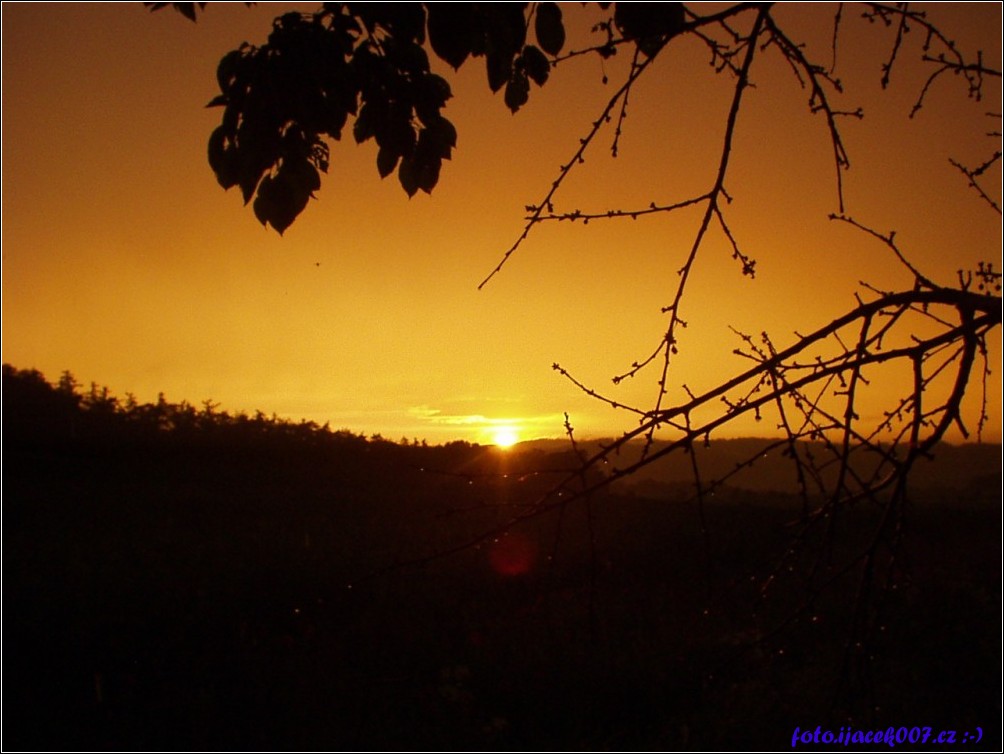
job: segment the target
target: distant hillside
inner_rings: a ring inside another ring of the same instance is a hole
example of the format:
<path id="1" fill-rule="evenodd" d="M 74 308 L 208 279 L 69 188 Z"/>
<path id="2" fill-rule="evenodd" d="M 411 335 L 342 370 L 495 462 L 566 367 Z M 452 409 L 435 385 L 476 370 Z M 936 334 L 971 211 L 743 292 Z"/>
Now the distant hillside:
<path id="1" fill-rule="evenodd" d="M 911 483 L 912 496 L 916 501 L 943 500 L 965 505 L 998 501 L 1002 482 L 1002 446 L 998 444 L 970 444 L 959 445 L 942 444 L 936 448 L 932 458 L 918 462 L 912 472 Z M 727 487 L 761 492 L 796 493 L 798 489 L 792 461 L 781 453 L 785 449 L 775 440 L 760 438 L 712 440 L 709 446 L 698 444 L 695 450 L 702 481 L 707 484 L 724 479 Z M 693 487 L 693 473 L 690 456 L 681 451 L 676 451 L 642 468 L 616 484 L 619 490 L 649 497 L 677 497 Z M 625 469 L 641 458 L 644 443 L 638 440 L 611 457 L 608 469 Z M 522 451 L 555 452 L 569 447 L 566 440 L 539 440 L 520 444 L 517 448 Z M 832 456 L 823 443 L 798 443 L 800 455 L 809 454 L 820 461 Z M 583 451 L 592 454 L 611 444 L 613 440 L 597 440 L 578 443 Z M 860 454 L 855 467 L 861 471 L 869 470 L 876 457 Z M 657 442 L 649 452 L 654 455 L 667 446 L 668 442 Z"/>

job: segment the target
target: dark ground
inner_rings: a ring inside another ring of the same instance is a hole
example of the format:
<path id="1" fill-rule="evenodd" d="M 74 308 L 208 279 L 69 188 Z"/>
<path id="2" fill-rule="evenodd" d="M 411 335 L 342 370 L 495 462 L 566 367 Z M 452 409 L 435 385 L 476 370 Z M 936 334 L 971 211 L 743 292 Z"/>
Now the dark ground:
<path id="1" fill-rule="evenodd" d="M 708 502 L 707 546 L 692 501 L 607 496 L 571 507 L 563 515 L 556 549 L 557 513 L 458 554 L 372 575 L 388 565 L 423 557 L 483 532 L 555 480 L 531 470 L 559 466 L 568 458 L 538 453 L 523 459 L 460 443 L 442 448 L 407 447 L 345 435 L 323 441 L 285 427 L 285 439 L 191 433 L 185 440 L 90 432 L 87 437 L 31 432 L 12 421 L 6 384 L 3 460 L 3 749 L 788 749 L 794 728 L 928 726 L 983 734 L 981 745 L 933 746 L 933 750 L 1001 748 L 1001 553 L 999 487 L 915 506 L 907 512 L 907 537 L 893 567 L 896 589 L 859 601 L 860 567 L 816 594 L 804 581 L 819 557 L 827 574 L 860 546 L 875 516 L 869 511 L 849 511 L 831 547 L 807 541 L 764 598 L 760 590 L 790 543 L 800 504 L 786 494 L 725 489 Z M 873 631 L 852 630 L 859 605 L 867 605 Z"/>

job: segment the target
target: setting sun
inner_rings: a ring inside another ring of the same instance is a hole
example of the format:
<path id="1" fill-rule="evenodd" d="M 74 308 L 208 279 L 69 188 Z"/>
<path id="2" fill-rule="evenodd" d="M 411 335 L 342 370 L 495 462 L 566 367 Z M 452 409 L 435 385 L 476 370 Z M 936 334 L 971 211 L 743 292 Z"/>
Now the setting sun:
<path id="1" fill-rule="evenodd" d="M 519 434 L 518 429 L 510 425 L 504 425 L 492 429 L 492 436 L 494 444 L 502 448 L 509 448 L 519 442 Z"/>

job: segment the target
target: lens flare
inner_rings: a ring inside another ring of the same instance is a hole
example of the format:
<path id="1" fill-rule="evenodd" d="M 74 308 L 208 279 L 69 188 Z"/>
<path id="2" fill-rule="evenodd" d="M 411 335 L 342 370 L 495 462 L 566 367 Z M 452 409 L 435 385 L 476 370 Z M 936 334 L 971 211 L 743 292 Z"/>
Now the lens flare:
<path id="1" fill-rule="evenodd" d="M 537 558 L 537 549 L 535 543 L 526 536 L 516 532 L 509 532 L 493 543 L 489 552 L 489 561 L 493 570 L 501 576 L 518 576 L 528 573 L 533 567 Z"/>

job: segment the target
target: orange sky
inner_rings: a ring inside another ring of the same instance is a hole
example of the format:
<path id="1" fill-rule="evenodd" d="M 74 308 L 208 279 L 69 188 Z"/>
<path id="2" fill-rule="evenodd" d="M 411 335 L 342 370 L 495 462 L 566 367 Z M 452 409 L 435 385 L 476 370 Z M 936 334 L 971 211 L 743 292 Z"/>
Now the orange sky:
<path id="1" fill-rule="evenodd" d="M 171 12 L 150 13 L 138 4 L 2 4 L 3 231 L 3 361 L 57 378 L 63 370 L 143 400 L 218 400 L 227 411 L 259 410 L 387 436 L 490 441 L 492 424 L 516 424 L 524 437 L 561 435 L 564 411 L 583 437 L 617 435 L 635 423 L 585 396 L 551 370 L 553 361 L 620 402 L 650 406 L 657 388 L 654 371 L 614 388 L 609 379 L 652 350 L 665 325 L 659 309 L 668 303 L 699 218 L 696 212 L 617 222 L 539 226 L 502 272 L 481 292 L 476 287 L 522 230 L 524 205 L 538 201 L 625 73 L 626 54 L 605 63 L 589 56 L 562 64 L 515 117 L 487 87 L 481 58 L 451 77 L 455 95 L 445 113 L 459 129 L 458 147 L 432 197 L 407 198 L 394 178 L 378 179 L 373 144 L 333 143 L 332 166 L 318 197 L 283 237 L 261 227 L 236 191 L 222 192 L 206 162 L 206 141 L 221 112 L 203 107 L 216 93 L 215 64 L 242 41 L 263 42 L 278 6 L 211 5 L 196 25 Z M 738 344 L 728 326 L 754 334 L 766 329 L 781 346 L 852 308 L 862 280 L 883 289 L 910 287 L 911 277 L 879 244 L 825 218 L 836 209 L 832 161 L 823 121 L 806 114 L 806 94 L 773 52 L 754 63 L 753 83 L 739 123 L 730 180 L 729 223 L 748 253 L 758 260 L 756 281 L 744 277 L 717 237 L 704 248 L 686 298 L 687 329 L 669 382 L 671 403 L 684 399 L 681 384 L 705 390 L 748 365 L 731 353 Z M 847 87 L 846 108 L 865 107 L 866 120 L 843 125 L 852 165 L 845 182 L 849 213 L 880 230 L 896 229 L 902 249 L 930 278 L 950 285 L 958 269 L 1001 258 L 1001 219 L 977 200 L 947 158 L 975 166 L 1000 146 L 984 134 L 1000 125 L 982 114 L 1000 111 L 1000 81 L 989 81 L 988 100 L 973 102 L 957 78 L 940 80 L 917 119 L 906 118 L 928 71 L 918 64 L 920 34 L 908 39 L 889 91 L 881 92 L 878 78 L 892 37 L 847 11 L 838 72 Z M 678 201 L 706 191 L 712 183 L 733 81 L 713 75 L 702 47 L 687 39 L 673 43 L 634 92 L 618 159 L 612 160 L 605 135 L 559 196 L 559 208 L 593 210 Z M 1001 4 L 927 5 L 964 51 L 983 49 L 987 65 L 1001 66 Z M 828 64 L 831 8 L 792 4 L 775 13 Z M 993 345 L 989 438 L 1000 440 L 1000 332 Z M 867 409 L 875 412 L 894 395 L 877 383 L 869 391 Z M 725 433 L 763 433 L 764 427 L 747 423 Z M 989 183 L 999 192 L 1000 172 Z"/>

